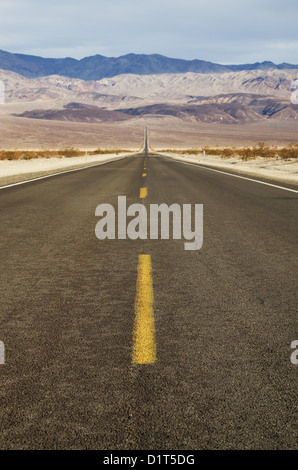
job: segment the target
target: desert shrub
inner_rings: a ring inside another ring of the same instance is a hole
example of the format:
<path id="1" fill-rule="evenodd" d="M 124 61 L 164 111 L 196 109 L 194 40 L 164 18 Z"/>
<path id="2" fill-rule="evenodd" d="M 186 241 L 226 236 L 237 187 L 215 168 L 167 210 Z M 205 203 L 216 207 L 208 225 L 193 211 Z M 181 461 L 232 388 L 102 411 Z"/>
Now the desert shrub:
<path id="1" fill-rule="evenodd" d="M 123 149 L 119 148 L 109 149 L 103 149 L 99 148 L 97 149 L 92 151 L 88 151 L 89 156 L 90 155 L 107 154 L 113 154 L 126 153 L 130 153 L 134 151 L 132 150 Z"/>
<path id="2" fill-rule="evenodd" d="M 84 156 L 85 152 L 78 149 L 72 148 L 67 148 L 59 150 L 53 150 L 45 149 L 38 151 L 26 151 L 0 150 L 0 160 L 29 160 L 33 158 L 43 158 L 60 157 L 64 157 L 68 158 L 75 157 Z M 134 151 L 130 150 L 116 148 L 118 149 L 97 149 L 94 151 L 89 151 L 87 155 L 106 154 L 130 153 Z"/>
<path id="3" fill-rule="evenodd" d="M 298 158 L 298 143 L 293 143 L 278 150 L 276 147 L 271 147 L 262 142 L 261 142 L 252 147 L 238 148 L 231 147 L 219 148 L 210 148 L 210 147 L 182 149 L 163 149 L 159 151 L 165 153 L 169 153 L 189 155 L 202 155 L 205 150 L 205 155 L 217 155 L 223 158 L 229 158 L 235 156 L 240 156 L 244 162 L 257 157 L 266 158 L 273 158 L 278 156 L 283 159 Z M 85 151 L 73 148 L 67 148 L 60 150 L 54 150 L 46 149 L 33 151 L 7 150 L 0 150 L 0 160 L 30 160 L 34 158 L 68 157 L 77 157 L 85 155 Z M 135 151 L 119 148 L 109 149 L 103 149 L 99 148 L 92 151 L 88 151 L 88 155 L 130 153 Z"/>
<path id="4" fill-rule="evenodd" d="M 278 155 L 279 153 L 280 158 L 285 159 L 294 158 L 298 158 L 298 144 L 289 144 L 288 146 L 283 148 L 279 150 Z"/>
<path id="5" fill-rule="evenodd" d="M 105 149 L 97 148 L 99 149 L 93 150 L 90 152 L 88 152 L 90 156 L 91 155 L 103 155 L 107 154 L 116 153 L 118 156 L 118 153 L 129 153 L 133 152 L 133 150 L 121 149 L 122 148 L 109 149 Z"/>
<path id="6" fill-rule="evenodd" d="M 1 151 L 0 156 L 1 160 L 18 160 L 20 155 L 20 153 L 15 151 Z"/>
<path id="7" fill-rule="evenodd" d="M 84 152 L 81 151 L 77 149 L 71 148 L 65 148 L 67 149 L 63 149 L 59 151 L 58 150 L 58 154 L 68 158 L 80 156 L 84 155 Z"/>
<path id="8" fill-rule="evenodd" d="M 218 155 L 218 156 L 222 155 L 223 151 L 223 149 L 217 148 L 213 148 L 205 147 L 201 150 L 204 151 L 206 155 Z"/>
<path id="9" fill-rule="evenodd" d="M 192 148 L 188 149 L 160 149 L 156 151 L 158 152 L 165 153 L 169 153 L 187 155 L 196 155 L 204 153 L 202 152 L 204 151 L 200 148 Z"/>
<path id="10" fill-rule="evenodd" d="M 293 143 L 283 148 L 278 150 L 277 147 L 271 147 L 267 145 L 263 142 L 258 142 L 255 146 L 251 147 L 239 148 L 234 148 L 226 147 L 222 149 L 218 148 L 203 147 L 202 149 L 198 148 L 182 149 L 163 149 L 159 151 L 163 153 L 184 154 L 192 154 L 194 155 L 201 154 L 205 151 L 205 155 L 217 155 L 222 157 L 227 158 L 235 156 L 239 156 L 245 161 L 259 157 L 264 158 L 275 158 L 278 156 L 283 159 L 298 158 L 298 143 Z"/>
<path id="11" fill-rule="evenodd" d="M 235 149 L 229 148 L 224 148 L 222 151 L 222 156 L 225 158 L 229 158 L 235 155 Z"/>
<path id="12" fill-rule="evenodd" d="M 238 151 L 240 152 L 238 152 L 243 161 L 247 161 L 254 158 L 254 153 L 252 149 L 248 147 L 245 148 Z"/>
<path id="13" fill-rule="evenodd" d="M 203 152 L 201 151 L 203 150 L 196 148 L 193 148 L 189 149 L 185 149 L 180 153 L 184 154 L 188 154 L 188 155 L 190 154 L 197 155 Z"/>
<path id="14" fill-rule="evenodd" d="M 269 158 L 273 156 L 274 156 L 271 148 L 267 146 L 266 146 L 264 142 L 260 142 L 255 146 L 254 146 L 252 150 L 254 158 L 255 157 Z"/>

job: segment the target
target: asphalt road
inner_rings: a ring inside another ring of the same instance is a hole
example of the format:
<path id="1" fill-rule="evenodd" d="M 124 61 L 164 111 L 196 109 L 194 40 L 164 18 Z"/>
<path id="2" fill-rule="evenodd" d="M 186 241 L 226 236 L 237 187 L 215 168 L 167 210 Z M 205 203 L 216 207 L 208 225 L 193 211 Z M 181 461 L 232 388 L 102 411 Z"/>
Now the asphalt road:
<path id="1" fill-rule="evenodd" d="M 185 450 L 214 449 L 297 449 L 297 366 L 291 363 L 291 342 L 298 339 L 297 316 L 297 272 L 298 194 L 288 191 L 185 164 L 152 154 L 143 154 L 103 165 L 0 190 L 1 254 L 0 339 L 5 345 L 5 364 L 0 366 L 0 449 L 174 449 Z M 126 195 L 128 204 L 143 202 L 148 209 L 150 203 L 204 204 L 204 243 L 199 251 L 185 251 L 183 240 L 98 240 L 95 235 L 95 207 L 104 202 L 117 207 L 117 195 Z M 151 273 L 143 288 L 147 290 L 151 279 L 154 299 L 152 307 L 154 325 L 155 359 L 149 364 L 132 363 L 138 270 L 140 255 L 151 262 Z M 147 187 L 147 196 L 140 200 L 141 187 Z"/>

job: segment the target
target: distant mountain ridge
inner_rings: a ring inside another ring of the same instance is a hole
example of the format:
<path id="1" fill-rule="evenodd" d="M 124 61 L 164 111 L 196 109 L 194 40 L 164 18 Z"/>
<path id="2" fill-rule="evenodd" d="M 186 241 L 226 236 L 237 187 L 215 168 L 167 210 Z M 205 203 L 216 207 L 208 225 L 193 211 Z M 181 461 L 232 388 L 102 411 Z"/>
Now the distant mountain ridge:
<path id="1" fill-rule="evenodd" d="M 116 58 L 99 55 L 84 58 L 80 60 L 70 58 L 54 59 L 22 54 L 11 53 L 0 50 L 0 69 L 6 70 L 17 73 L 28 78 L 35 78 L 53 75 L 57 75 L 85 80 L 98 80 L 124 74 L 147 75 L 171 73 L 183 73 L 192 72 L 205 74 L 212 73 L 219 73 L 255 70 L 263 70 L 275 69 L 279 70 L 288 69 L 298 69 L 298 65 L 284 63 L 278 64 L 268 61 L 260 63 L 236 65 L 223 65 L 201 60 L 189 60 L 170 58 L 157 54 L 146 55 L 144 54 L 128 54 Z"/>

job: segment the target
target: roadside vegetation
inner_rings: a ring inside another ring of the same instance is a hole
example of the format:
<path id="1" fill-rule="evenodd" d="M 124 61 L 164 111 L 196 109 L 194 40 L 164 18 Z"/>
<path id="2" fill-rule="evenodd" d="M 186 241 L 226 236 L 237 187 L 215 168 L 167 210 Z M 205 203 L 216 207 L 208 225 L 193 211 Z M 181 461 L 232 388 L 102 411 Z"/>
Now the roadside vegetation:
<path id="1" fill-rule="evenodd" d="M 183 149 L 179 150 L 175 149 L 165 149 L 160 151 L 164 153 L 173 153 L 187 155 L 202 155 L 204 151 L 206 155 L 217 155 L 223 158 L 240 157 L 244 161 L 252 160 L 258 157 L 265 158 L 278 158 L 283 159 L 298 158 L 298 143 L 293 143 L 283 148 L 268 146 L 262 142 L 260 142 L 252 147 L 239 148 L 235 147 L 217 148 L 206 147 L 200 148 Z"/>
<path id="2" fill-rule="evenodd" d="M 114 154 L 125 153 L 129 153 L 133 152 L 133 150 L 121 149 L 120 148 L 116 149 L 103 149 L 99 148 L 93 151 L 88 151 L 89 156 L 90 155 L 105 154 Z"/>
<path id="3" fill-rule="evenodd" d="M 59 150 L 50 150 L 48 149 L 32 151 L 12 150 L 0 150 L 0 160 L 29 160 L 37 158 L 50 158 L 54 157 L 59 158 L 65 158 L 85 156 L 85 151 L 73 148 L 67 148 Z M 119 149 L 99 149 L 88 151 L 88 155 L 116 154 L 123 153 L 129 153 L 133 150 Z"/>

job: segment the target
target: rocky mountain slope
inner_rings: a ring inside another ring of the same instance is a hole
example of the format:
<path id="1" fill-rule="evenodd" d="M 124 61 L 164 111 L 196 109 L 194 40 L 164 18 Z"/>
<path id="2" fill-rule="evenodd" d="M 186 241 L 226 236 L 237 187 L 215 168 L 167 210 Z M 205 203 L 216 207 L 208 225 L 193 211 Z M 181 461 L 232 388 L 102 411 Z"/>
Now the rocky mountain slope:
<path id="1" fill-rule="evenodd" d="M 291 94 L 291 84 L 298 74 L 295 70 L 282 70 L 230 72 L 222 74 L 199 74 L 195 73 L 150 75 L 121 75 L 111 78 L 106 78 L 96 81 L 86 81 L 78 79 L 72 79 L 55 75 L 36 79 L 29 79 L 12 72 L 0 70 L 0 79 L 5 83 L 6 102 L 54 101 L 58 100 L 64 104 L 75 101 L 99 105 L 119 107 L 119 103 L 125 106 L 127 102 L 149 103 L 164 102 L 187 102 L 203 96 L 212 96 L 221 94 L 240 93 L 249 93 L 289 98 Z"/>
<path id="2" fill-rule="evenodd" d="M 26 118 L 59 121 L 84 122 L 118 122 L 149 117 L 153 119 L 173 118 L 185 121 L 226 124 L 245 123 L 271 119 L 298 120 L 298 106 L 291 104 L 291 84 L 297 76 L 297 71 L 293 69 L 282 70 L 254 70 L 217 73 L 192 73 L 143 75 L 125 74 L 99 80 L 88 80 L 74 79 L 57 75 L 30 79 L 10 71 L 0 70 L 0 78 L 5 84 L 6 106 L 2 106 L 0 113 Z"/>

